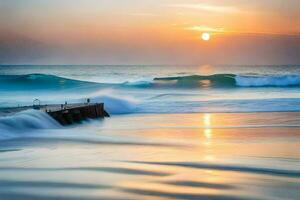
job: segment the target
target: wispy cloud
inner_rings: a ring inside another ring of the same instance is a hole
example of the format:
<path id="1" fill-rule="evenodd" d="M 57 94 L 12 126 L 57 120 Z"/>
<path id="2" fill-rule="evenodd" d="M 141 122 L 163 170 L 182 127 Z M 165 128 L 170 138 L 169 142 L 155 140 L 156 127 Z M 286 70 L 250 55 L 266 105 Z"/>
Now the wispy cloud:
<path id="1" fill-rule="evenodd" d="M 206 26 L 190 26 L 192 27 L 187 27 L 184 29 L 189 30 L 203 32 L 211 32 L 218 33 L 226 31 L 223 29 L 225 28 L 217 28 Z"/>
<path id="2" fill-rule="evenodd" d="M 170 7 L 185 8 L 201 10 L 206 11 L 212 12 L 227 13 L 233 13 L 241 11 L 238 8 L 230 6 L 222 6 L 209 4 L 197 3 L 195 4 L 175 4 L 169 5 Z"/>
<path id="3" fill-rule="evenodd" d="M 266 35 L 271 36 L 286 36 L 299 37 L 300 35 L 300 33 L 294 33 L 276 32 L 249 32 L 245 31 L 229 30 L 223 29 L 225 28 L 213 27 L 200 25 L 198 26 L 188 26 L 183 28 L 186 30 L 201 32 L 206 32 L 218 34 L 225 34 L 244 35 L 251 35 L 262 36 Z"/>

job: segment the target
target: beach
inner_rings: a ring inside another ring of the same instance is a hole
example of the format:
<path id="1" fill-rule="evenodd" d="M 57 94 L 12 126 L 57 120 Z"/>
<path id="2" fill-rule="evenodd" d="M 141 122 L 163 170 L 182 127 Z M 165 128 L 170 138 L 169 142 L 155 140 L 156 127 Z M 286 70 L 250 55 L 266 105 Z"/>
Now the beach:
<path id="1" fill-rule="evenodd" d="M 300 112 L 295 112 L 273 113 L 214 113 L 180 114 L 137 114 L 116 116 L 108 119 L 91 121 L 83 124 L 65 128 L 56 128 L 44 130 L 36 130 L 23 137 L 17 137 L 9 140 L 1 141 L 0 164 L 0 194 L 2 199 L 294 199 L 298 199 L 299 193 L 298 187 L 300 180 L 299 162 L 300 152 L 299 147 L 300 139 L 299 132 Z"/>

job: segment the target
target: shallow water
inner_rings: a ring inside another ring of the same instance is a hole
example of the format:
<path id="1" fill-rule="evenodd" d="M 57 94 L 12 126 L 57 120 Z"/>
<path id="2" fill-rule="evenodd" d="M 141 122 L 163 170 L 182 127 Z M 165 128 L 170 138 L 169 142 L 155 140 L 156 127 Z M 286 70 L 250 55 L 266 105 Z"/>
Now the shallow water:
<path id="1" fill-rule="evenodd" d="M 300 67 L 295 65 L 277 66 L 214 66 L 210 65 L 194 66 L 32 66 L 28 65 L 10 66 L 0 65 L 0 200 L 71 199 L 215 199 L 269 199 L 299 199 L 300 177 Z M 105 108 L 113 117 L 102 120 L 89 121 L 69 127 L 63 127 L 44 113 L 33 109 L 12 115 L 3 111 L 10 107 L 31 105 L 36 97 L 44 104 L 85 102 L 88 97 L 93 102 L 104 102 Z"/>
<path id="2" fill-rule="evenodd" d="M 102 120 L 89 121 L 82 124 L 66 128 L 53 126 L 53 128 L 16 131 L 14 137 L 7 138 L 0 141 L 0 199 L 271 199 L 299 199 L 300 171 L 300 112 L 289 113 L 246 113 L 162 114 L 140 114 L 118 115 Z"/>

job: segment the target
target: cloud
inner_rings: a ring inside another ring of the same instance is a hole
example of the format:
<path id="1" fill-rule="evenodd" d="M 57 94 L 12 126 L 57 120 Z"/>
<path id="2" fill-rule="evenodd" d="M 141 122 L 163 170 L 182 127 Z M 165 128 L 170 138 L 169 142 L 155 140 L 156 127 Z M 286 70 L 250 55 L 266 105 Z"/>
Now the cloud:
<path id="1" fill-rule="evenodd" d="M 230 6 L 220 6 L 209 4 L 198 3 L 196 4 L 178 4 L 168 5 L 171 7 L 184 8 L 200 10 L 211 12 L 226 13 L 235 13 L 241 11 L 238 8 Z"/>
<path id="2" fill-rule="evenodd" d="M 192 27 L 187 27 L 184 29 L 189 30 L 203 32 L 216 32 L 214 33 L 219 32 L 217 33 L 221 32 L 224 32 L 224 28 L 217 28 L 206 26 L 190 26 Z"/>
<path id="3" fill-rule="evenodd" d="M 202 25 L 195 25 L 193 26 L 188 26 L 184 27 L 185 30 L 201 32 L 219 33 L 222 34 L 241 35 L 246 35 L 265 36 L 279 36 L 300 37 L 300 33 L 295 33 L 277 32 L 256 32 L 232 30 L 226 30 L 223 28 L 206 26 Z"/>

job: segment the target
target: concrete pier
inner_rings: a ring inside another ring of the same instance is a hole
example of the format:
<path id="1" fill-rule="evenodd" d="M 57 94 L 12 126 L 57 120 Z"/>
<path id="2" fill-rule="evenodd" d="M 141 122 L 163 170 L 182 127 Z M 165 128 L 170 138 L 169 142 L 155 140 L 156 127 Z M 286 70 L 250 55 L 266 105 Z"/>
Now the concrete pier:
<path id="1" fill-rule="evenodd" d="M 103 103 L 98 103 L 94 104 L 72 104 L 61 107 L 53 106 L 47 106 L 45 110 L 51 117 L 57 121 L 62 125 L 69 125 L 80 122 L 87 119 L 93 119 L 100 118 L 109 117 L 109 114 L 105 111 Z"/>
<path id="2" fill-rule="evenodd" d="M 6 108 L 1 108 L 0 111 L 0 116 L 10 116 L 23 111 L 33 109 L 39 110 L 45 112 L 62 125 L 69 125 L 81 122 L 82 121 L 88 119 L 92 119 L 109 117 L 109 114 L 105 111 L 103 103 L 79 103 L 77 104 L 60 104 L 42 105 L 22 106 Z"/>

